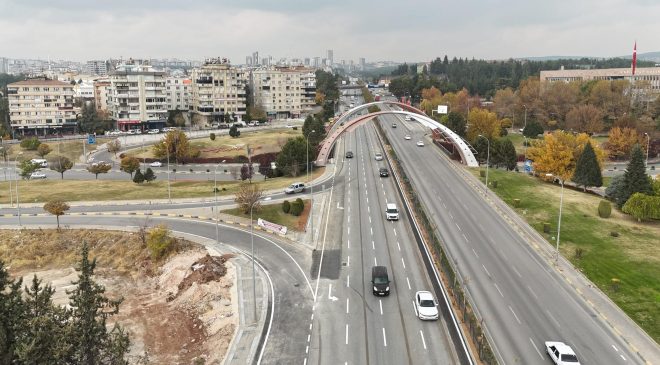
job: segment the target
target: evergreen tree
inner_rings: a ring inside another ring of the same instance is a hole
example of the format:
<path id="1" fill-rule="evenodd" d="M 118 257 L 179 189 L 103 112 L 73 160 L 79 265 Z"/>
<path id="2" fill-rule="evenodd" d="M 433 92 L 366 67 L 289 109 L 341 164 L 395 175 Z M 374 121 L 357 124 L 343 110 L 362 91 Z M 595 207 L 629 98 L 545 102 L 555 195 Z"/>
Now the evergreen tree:
<path id="1" fill-rule="evenodd" d="M 502 158 L 502 163 L 508 171 L 515 169 L 517 162 L 517 154 L 514 146 L 511 140 L 507 138 L 502 140 L 499 146 L 501 158 Z"/>
<path id="2" fill-rule="evenodd" d="M 602 173 L 592 146 L 588 141 L 576 163 L 576 168 L 572 180 L 574 182 L 578 185 L 582 185 L 585 191 L 588 186 L 593 186 L 598 187 L 602 186 Z"/>
<path id="3" fill-rule="evenodd" d="M 133 178 L 133 182 L 139 184 L 143 183 L 145 181 L 145 177 L 142 173 L 140 169 L 138 168 L 135 173 L 134 177 Z"/>
<path id="4" fill-rule="evenodd" d="M 543 127 L 536 121 L 529 121 L 523 130 L 523 135 L 529 138 L 535 138 L 540 134 L 544 133 Z"/>
<path id="5" fill-rule="evenodd" d="M 465 137 L 466 133 L 466 128 L 467 124 L 464 116 L 462 113 L 451 111 L 447 116 L 447 126 L 461 137 Z"/>
<path id="6" fill-rule="evenodd" d="M 104 295 L 106 289 L 92 280 L 96 264 L 96 259 L 89 260 L 89 249 L 87 243 L 83 242 L 81 258 L 77 271 L 79 272 L 77 281 L 73 282 L 76 288 L 69 292 L 71 312 L 68 322 L 68 336 L 73 346 L 72 357 L 72 362 L 77 364 L 92 365 L 107 363 L 125 363 L 122 358 L 128 352 L 128 336 L 116 325 L 112 332 L 108 333 L 106 326 L 106 321 L 108 317 L 117 313 L 122 300 L 111 300 Z M 125 351 L 119 355 L 123 348 Z"/>
<path id="7" fill-rule="evenodd" d="M 653 195 L 653 189 L 649 177 L 646 173 L 645 168 L 644 155 L 640 146 L 638 144 L 633 147 L 631 154 L 631 159 L 624 174 L 624 181 L 622 190 L 616 201 L 619 207 L 622 207 L 631 196 L 635 193 L 642 193 L 648 195 Z"/>
<path id="8" fill-rule="evenodd" d="M 240 131 L 239 131 L 237 126 L 236 125 L 232 125 L 229 131 L 229 135 L 233 138 L 239 137 L 240 135 Z"/>
<path id="9" fill-rule="evenodd" d="M 157 178 L 152 169 L 149 166 L 143 176 L 144 177 L 144 181 L 149 182 L 150 182 L 156 179 Z"/>
<path id="10" fill-rule="evenodd" d="M 22 280 L 20 279 L 15 281 L 10 278 L 3 261 L 0 261 L 0 364 L 10 364 L 15 362 L 15 351 L 18 338 L 23 329 L 22 326 L 25 315 L 25 307 L 21 295 L 21 290 Z"/>

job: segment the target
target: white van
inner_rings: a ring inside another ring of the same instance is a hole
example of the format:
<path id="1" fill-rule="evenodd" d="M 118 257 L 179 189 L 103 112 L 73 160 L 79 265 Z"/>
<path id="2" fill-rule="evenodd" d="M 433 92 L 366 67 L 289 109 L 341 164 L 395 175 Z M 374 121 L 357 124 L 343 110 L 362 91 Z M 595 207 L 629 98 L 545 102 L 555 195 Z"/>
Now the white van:
<path id="1" fill-rule="evenodd" d="M 397 220 L 399 219 L 399 215 L 398 210 L 395 203 L 388 203 L 386 206 L 386 219 L 389 220 Z"/>
<path id="2" fill-rule="evenodd" d="M 287 194 L 299 193 L 304 191 L 305 187 L 304 183 L 298 182 L 300 183 L 294 183 L 292 184 L 283 191 Z"/>
<path id="3" fill-rule="evenodd" d="M 48 164 L 46 159 L 36 159 L 36 158 L 31 160 L 31 163 L 36 164 L 37 164 L 41 167 L 44 168 L 48 167 Z"/>

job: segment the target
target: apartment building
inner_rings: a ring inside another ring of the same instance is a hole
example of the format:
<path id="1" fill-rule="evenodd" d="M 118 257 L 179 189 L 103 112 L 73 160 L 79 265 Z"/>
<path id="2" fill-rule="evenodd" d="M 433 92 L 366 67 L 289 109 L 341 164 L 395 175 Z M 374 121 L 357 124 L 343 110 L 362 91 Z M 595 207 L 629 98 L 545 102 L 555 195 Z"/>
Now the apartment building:
<path id="1" fill-rule="evenodd" d="M 116 127 L 120 130 L 163 128 L 167 117 L 166 88 L 165 73 L 161 71 L 156 71 L 147 63 L 140 63 L 130 60 L 126 63 L 118 66 L 114 71 L 110 72 L 110 110 L 112 119 L 116 121 Z"/>
<path id="2" fill-rule="evenodd" d="M 76 116 L 81 109 L 74 107 L 74 86 L 69 83 L 42 78 L 20 81 L 7 85 L 11 128 L 16 134 L 25 135 L 44 135 L 60 133 L 67 134 L 76 132 L 77 121 Z"/>
<path id="3" fill-rule="evenodd" d="M 84 70 L 86 74 L 90 75 L 107 76 L 108 70 L 106 61 L 100 60 L 92 60 L 86 62 Z"/>
<path id="4" fill-rule="evenodd" d="M 166 80 L 166 102 L 168 110 L 177 110 L 188 111 L 191 104 L 192 80 L 188 78 L 176 77 L 168 77 Z"/>
<path id="5" fill-rule="evenodd" d="M 602 80 L 628 80 L 634 85 L 641 81 L 648 85 L 651 92 L 656 93 L 660 93 L 660 67 L 655 67 L 637 68 L 634 75 L 632 75 L 632 68 L 593 69 L 585 70 L 581 69 L 573 70 L 566 70 L 562 68 L 558 70 L 540 71 L 540 78 L 541 82 L 564 82 L 579 81 Z"/>
<path id="6" fill-rule="evenodd" d="M 98 112 L 109 113 L 110 108 L 111 83 L 109 78 L 104 78 L 95 80 L 93 85 L 94 93 L 94 99 L 96 108 Z"/>
<path id="7" fill-rule="evenodd" d="M 207 59 L 200 68 L 193 69 L 192 76 L 192 91 L 191 98 L 192 102 L 189 109 L 193 114 L 193 120 L 200 120 L 210 124 L 216 122 L 228 122 L 232 116 L 237 120 L 243 119 L 246 112 L 246 86 L 248 82 L 248 71 L 231 65 L 227 59 L 223 58 Z"/>
<path id="8" fill-rule="evenodd" d="M 265 110 L 269 118 L 273 119 L 300 118 L 303 114 L 311 111 L 315 104 L 315 98 L 316 86 L 315 73 L 313 69 L 298 66 L 296 67 L 272 67 L 260 69 L 252 71 L 252 88 L 254 99 L 256 104 L 260 104 Z"/>

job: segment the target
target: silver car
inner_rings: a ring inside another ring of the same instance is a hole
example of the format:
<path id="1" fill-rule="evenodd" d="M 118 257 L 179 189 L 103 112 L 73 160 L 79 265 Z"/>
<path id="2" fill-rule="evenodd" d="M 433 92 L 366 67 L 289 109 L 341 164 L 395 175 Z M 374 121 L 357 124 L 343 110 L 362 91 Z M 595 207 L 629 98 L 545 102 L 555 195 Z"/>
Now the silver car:
<path id="1" fill-rule="evenodd" d="M 377 152 L 376 154 L 375 152 L 375 159 L 376 161 L 380 161 L 383 160 L 383 156 L 381 152 Z"/>

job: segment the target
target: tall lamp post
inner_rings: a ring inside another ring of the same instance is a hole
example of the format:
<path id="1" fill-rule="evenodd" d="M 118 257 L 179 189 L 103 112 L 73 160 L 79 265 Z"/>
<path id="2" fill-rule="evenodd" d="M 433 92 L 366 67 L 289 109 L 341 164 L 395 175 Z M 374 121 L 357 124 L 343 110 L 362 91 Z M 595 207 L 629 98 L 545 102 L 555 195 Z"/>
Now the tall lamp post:
<path id="1" fill-rule="evenodd" d="M 222 160 L 218 165 L 217 163 L 214 169 L 214 193 L 215 207 L 214 205 L 215 211 L 215 222 L 216 244 L 220 245 L 219 244 L 219 229 L 218 225 L 219 217 L 218 207 L 217 194 L 218 189 L 217 188 L 217 167 L 221 164 L 226 162 L 226 160 Z"/>
<path id="2" fill-rule="evenodd" d="M 254 244 L 253 221 L 253 208 L 256 203 L 260 201 L 267 201 L 271 200 L 271 197 L 265 197 L 255 200 L 250 206 L 250 224 L 251 246 L 251 253 L 253 284 L 253 316 L 255 323 L 257 322 L 256 318 L 256 274 L 255 267 Z"/>
<path id="3" fill-rule="evenodd" d="M 165 139 L 164 143 L 166 147 L 167 163 L 167 180 L 168 196 L 168 200 L 170 204 L 171 202 L 171 196 L 170 177 L 170 167 L 169 150 L 169 146 L 166 140 Z"/>
<path id="4" fill-rule="evenodd" d="M 556 251 L 555 264 L 558 264 L 559 254 L 558 248 L 559 246 L 560 238 L 561 220 L 562 216 L 563 198 L 564 183 L 564 179 L 560 179 L 561 186 L 560 201 L 559 213 L 558 222 L 558 228 L 556 240 Z"/>
<path id="5" fill-rule="evenodd" d="M 315 133 L 315 130 L 312 130 L 308 135 L 306 138 L 307 145 L 306 150 L 306 159 L 307 161 L 306 166 L 307 178 L 307 182 L 310 188 L 311 196 L 310 216 L 311 226 L 311 240 L 313 243 L 314 235 L 314 230 L 313 207 L 314 199 L 313 191 L 313 187 L 310 182 L 310 176 L 309 169 L 310 171 L 309 158 L 309 136 L 313 133 Z"/>
<path id="6" fill-rule="evenodd" d="M 17 212 L 19 227 L 22 226 L 21 219 L 20 205 L 19 198 L 19 180 L 18 175 L 15 171 L 16 180 L 15 184 L 16 194 Z M 19 156 L 23 154 L 23 152 L 20 152 L 16 155 L 15 160 L 15 167 L 16 167 L 18 155 Z"/>
<path id="7" fill-rule="evenodd" d="M 527 112 L 527 108 L 525 104 L 523 104 L 524 110 L 525 108 L 524 117 L 524 122 L 523 131 L 526 127 Z"/>
<path id="8" fill-rule="evenodd" d="M 646 157 L 645 163 L 645 167 L 648 168 L 648 160 L 649 152 L 650 140 L 650 136 L 649 134 L 645 132 L 644 134 L 646 135 L 647 139 Z"/>
<path id="9" fill-rule="evenodd" d="M 486 178 L 486 186 L 488 187 L 489 166 L 490 145 L 489 139 L 480 134 L 478 137 L 480 137 L 486 139 L 487 143 L 487 161 Z"/>

